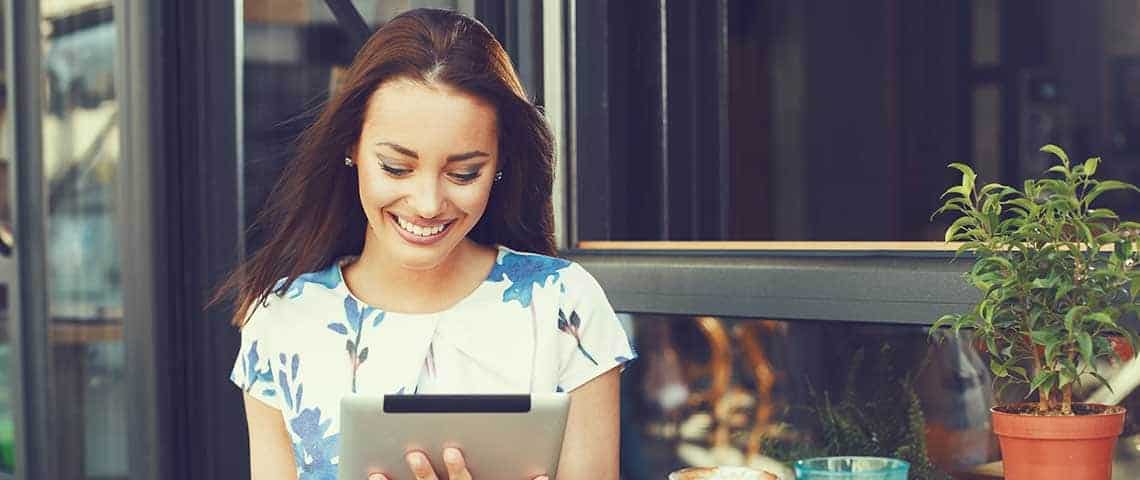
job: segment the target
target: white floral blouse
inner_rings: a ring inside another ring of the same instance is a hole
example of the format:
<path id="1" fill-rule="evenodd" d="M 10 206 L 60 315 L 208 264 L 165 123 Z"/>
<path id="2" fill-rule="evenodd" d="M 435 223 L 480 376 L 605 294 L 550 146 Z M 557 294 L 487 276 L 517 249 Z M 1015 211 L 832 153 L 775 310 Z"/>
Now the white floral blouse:
<path id="1" fill-rule="evenodd" d="M 478 288 L 447 311 L 428 314 L 411 314 L 381 311 L 355 298 L 342 281 L 341 266 L 353 259 L 344 259 L 321 271 L 302 274 L 281 298 L 273 294 L 242 328 L 242 343 L 230 379 L 251 396 L 281 411 L 292 440 L 299 480 L 336 478 L 339 448 L 339 401 L 344 394 L 439 393 L 517 393 L 571 391 L 597 376 L 636 357 L 627 336 L 597 281 L 579 265 L 566 260 L 500 248 L 495 266 Z"/>

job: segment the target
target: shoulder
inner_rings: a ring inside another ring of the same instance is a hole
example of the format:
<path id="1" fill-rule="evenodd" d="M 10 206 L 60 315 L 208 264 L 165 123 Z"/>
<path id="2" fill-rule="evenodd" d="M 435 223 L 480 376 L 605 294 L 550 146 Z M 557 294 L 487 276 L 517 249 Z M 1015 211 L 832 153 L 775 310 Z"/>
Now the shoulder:
<path id="1" fill-rule="evenodd" d="M 278 330 L 295 324 L 303 318 L 312 318 L 313 311 L 320 311 L 338 307 L 343 299 L 344 286 L 339 262 L 335 262 L 329 266 L 319 270 L 303 273 L 290 283 L 285 277 L 278 280 L 264 301 L 256 305 L 243 328 L 263 331 L 269 329 Z"/>
<path id="2" fill-rule="evenodd" d="M 496 281 L 507 279 L 517 282 L 526 279 L 538 280 L 539 277 L 550 278 L 557 278 L 573 264 L 569 261 L 564 259 L 540 254 L 513 250 L 505 247 L 499 247 L 494 265 L 490 274 L 491 280 Z"/>
<path id="3" fill-rule="evenodd" d="M 586 269 L 579 264 L 566 259 L 528 252 L 515 251 L 505 247 L 499 247 L 498 257 L 490 275 L 490 281 L 501 281 L 508 280 L 516 284 L 536 285 L 542 287 L 555 287 L 565 297 L 597 296 L 602 293 L 599 283 Z"/>

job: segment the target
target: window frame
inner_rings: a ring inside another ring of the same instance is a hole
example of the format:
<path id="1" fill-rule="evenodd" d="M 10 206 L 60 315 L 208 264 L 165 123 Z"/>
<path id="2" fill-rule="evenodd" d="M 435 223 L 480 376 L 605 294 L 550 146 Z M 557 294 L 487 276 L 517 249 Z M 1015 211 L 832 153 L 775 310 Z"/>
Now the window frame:
<path id="1" fill-rule="evenodd" d="M 584 104 L 582 98 L 610 94 L 608 63 L 607 3 L 601 0 L 566 0 L 562 38 L 565 58 L 557 59 L 548 54 L 547 63 L 565 67 L 565 129 L 556 129 L 556 136 L 567 144 L 560 150 L 569 179 L 557 185 L 558 210 L 566 213 L 559 219 L 561 255 L 586 267 L 599 281 L 618 312 L 676 315 L 706 315 L 781 319 L 928 325 L 947 313 L 965 311 L 981 296 L 961 278 L 974 264 L 971 255 L 953 258 L 957 245 L 934 242 L 677 242 L 589 241 L 582 238 L 610 238 L 609 203 L 612 199 L 606 171 L 611 145 L 610 102 L 597 106 Z M 660 196 L 667 202 L 670 169 L 677 170 L 677 159 L 669 159 L 668 149 L 692 149 L 692 137 L 678 141 L 668 136 L 668 109 L 679 107 L 662 93 L 658 114 L 662 123 L 662 174 L 666 186 Z M 680 21 L 665 10 L 669 0 L 658 0 L 660 16 L 645 19 L 661 33 L 658 46 L 663 54 L 654 64 L 665 71 L 671 58 L 665 33 L 687 35 L 698 26 Z M 717 0 L 715 27 L 722 35 L 717 47 L 723 53 L 727 40 L 723 36 L 729 0 Z M 592 65 L 590 69 L 578 69 L 577 51 L 589 51 L 605 60 Z M 728 154 L 723 132 L 712 142 L 719 158 Z M 661 219 L 662 228 L 669 231 L 669 219 Z M 722 110 L 715 121 L 727 122 Z M 662 83 L 678 80 L 671 73 Z M 723 58 L 717 71 L 723 74 Z M 549 21 L 544 28 L 558 27 Z M 667 204 L 662 215 L 670 215 Z"/>

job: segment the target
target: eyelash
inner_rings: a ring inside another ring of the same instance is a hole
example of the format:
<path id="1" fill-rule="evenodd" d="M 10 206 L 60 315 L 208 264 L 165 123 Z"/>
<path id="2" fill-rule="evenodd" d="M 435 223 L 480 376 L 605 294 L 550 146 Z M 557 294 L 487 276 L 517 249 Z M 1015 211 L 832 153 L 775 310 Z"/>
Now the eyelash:
<path id="1" fill-rule="evenodd" d="M 390 175 L 394 177 L 402 177 L 410 173 L 412 171 L 409 169 L 401 169 L 389 166 L 385 164 L 381 163 L 381 168 Z"/>
<path id="2" fill-rule="evenodd" d="M 472 182 L 481 176 L 481 172 L 472 172 L 470 173 L 454 173 L 448 174 L 450 177 L 459 182 L 465 184 Z M 392 167 L 381 162 L 380 165 L 382 169 L 390 175 L 397 178 L 403 177 L 411 173 L 411 169 L 403 169 Z"/>

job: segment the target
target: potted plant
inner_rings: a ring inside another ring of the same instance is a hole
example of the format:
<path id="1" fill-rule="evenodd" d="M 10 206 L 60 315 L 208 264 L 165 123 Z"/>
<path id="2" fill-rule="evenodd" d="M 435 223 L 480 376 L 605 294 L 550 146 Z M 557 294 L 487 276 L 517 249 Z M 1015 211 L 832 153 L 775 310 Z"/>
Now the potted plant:
<path id="1" fill-rule="evenodd" d="M 1075 167 L 1061 148 L 1049 144 L 1040 150 L 1054 155 L 1060 163 L 1048 169 L 1042 178 L 1026 180 L 1021 189 L 993 183 L 977 188 L 975 171 L 962 163 L 948 166 L 962 172 L 961 182 L 943 193 L 944 204 L 933 215 L 949 212 L 957 216 L 944 235 L 947 242 L 963 242 L 956 254 L 972 253 L 977 262 L 963 278 L 982 293 L 981 299 L 967 313 L 942 316 L 931 328 L 972 329 L 983 349 L 990 355 L 990 369 L 1002 388 L 1012 382 L 1028 385 L 1027 399 L 1036 394 L 1036 402 L 999 405 L 992 408 L 993 428 L 1000 440 L 1006 479 L 1110 479 L 1113 447 L 1123 427 L 1125 411 L 1119 406 L 1073 403 L 1073 386 L 1089 380 L 1109 384 L 1097 371 L 1098 361 L 1132 357 L 1136 334 L 1118 322 L 1126 315 L 1140 310 L 1137 298 L 1140 290 L 1140 223 L 1121 220 L 1113 210 L 1093 207 L 1093 202 L 1108 190 L 1140 190 L 1122 181 L 1094 179 L 1100 159 L 1094 157 Z"/>

